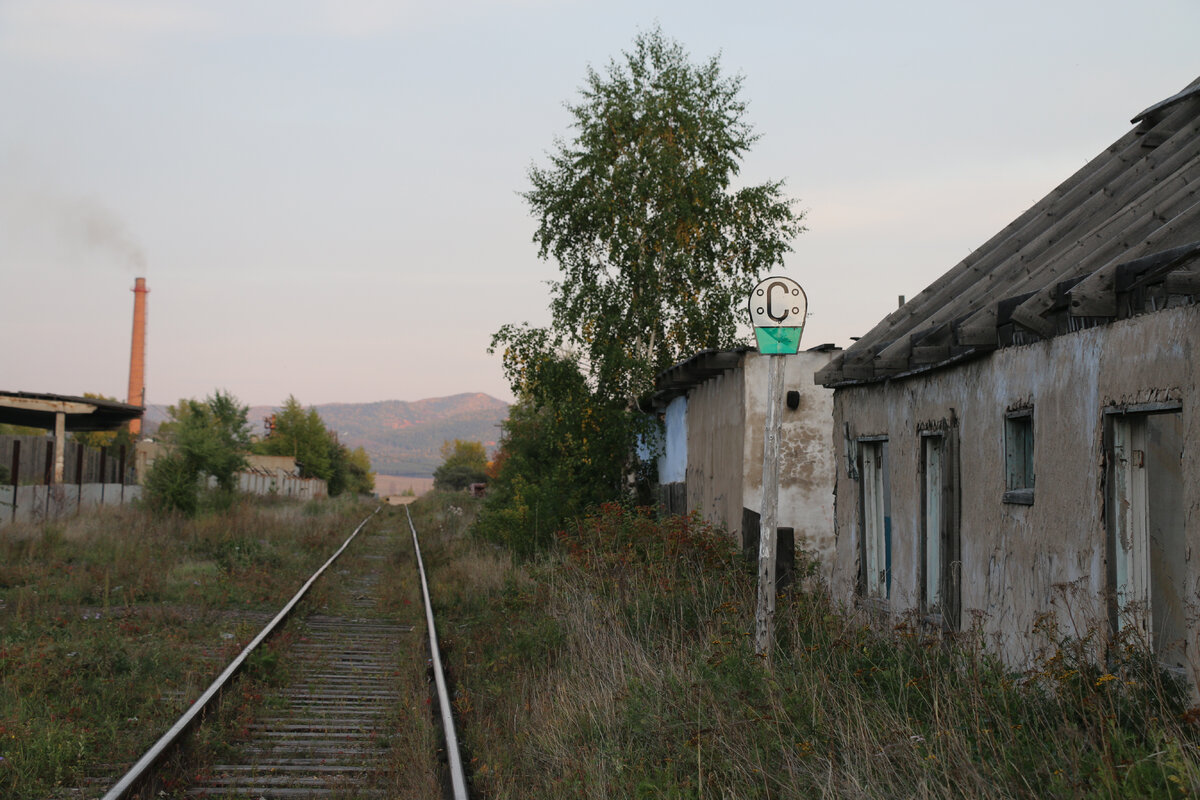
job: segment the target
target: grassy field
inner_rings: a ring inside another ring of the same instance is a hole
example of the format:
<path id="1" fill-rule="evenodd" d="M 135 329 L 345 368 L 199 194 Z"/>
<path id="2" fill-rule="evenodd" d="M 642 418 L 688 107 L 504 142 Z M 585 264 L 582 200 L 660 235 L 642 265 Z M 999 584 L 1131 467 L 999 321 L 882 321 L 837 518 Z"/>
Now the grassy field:
<path id="1" fill-rule="evenodd" d="M 303 504 L 240 503 L 228 512 L 191 519 L 156 519 L 135 509 L 111 509 L 45 525 L 17 525 L 0 530 L 0 797 L 45 799 L 82 787 L 95 797 L 159 736 L 370 511 L 370 506 L 332 502 Z M 286 679 L 278 653 L 295 633 L 286 631 L 252 662 L 248 677 L 224 703 L 220 713 L 223 726 L 202 732 L 197 753 L 214 752 L 245 723 L 268 689 Z M 311 603 L 331 602 L 319 585 Z"/>
<path id="2" fill-rule="evenodd" d="M 470 498 L 434 494 L 421 499 L 426 524 L 421 530 L 455 687 L 455 704 L 478 798 L 895 798 L 1190 797 L 1200 791 L 1199 711 L 1134 648 L 1103 665 L 1088 660 L 1093 643 L 1061 639 L 1048 623 L 1039 632 L 1049 645 L 1044 662 L 1017 673 L 991 659 L 970 632 L 949 643 L 904 622 L 883 631 L 832 605 L 811 573 L 778 600 L 777 648 L 771 668 L 753 655 L 754 575 L 721 533 L 680 517 L 658 521 L 647 513 L 610 506 L 561 535 L 555 552 L 520 565 L 494 546 L 464 535 L 473 511 Z"/>

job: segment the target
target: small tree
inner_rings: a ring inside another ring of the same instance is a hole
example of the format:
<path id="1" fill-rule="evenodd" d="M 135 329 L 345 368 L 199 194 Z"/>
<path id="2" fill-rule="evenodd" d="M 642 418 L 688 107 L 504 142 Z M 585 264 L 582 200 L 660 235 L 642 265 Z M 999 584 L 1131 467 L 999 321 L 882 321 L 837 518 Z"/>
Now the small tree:
<path id="1" fill-rule="evenodd" d="M 326 480 L 329 496 L 337 496 L 345 492 L 356 494 L 371 494 L 374 490 L 374 474 L 370 469 L 369 457 L 361 447 L 353 451 L 339 442 L 335 434 L 328 430 L 315 408 L 305 409 L 294 396 L 289 396 L 282 408 L 275 416 L 273 429 L 266 439 L 256 444 L 255 451 L 261 454 L 291 456 L 295 459 L 302 477 Z"/>
<path id="2" fill-rule="evenodd" d="M 249 446 L 248 408 L 239 404 L 232 395 L 219 390 L 202 402 L 194 399 L 183 400 L 168 408 L 169 421 L 160 426 L 158 435 L 169 451 L 156 459 L 147 478 L 147 492 L 151 505 L 161 510 L 173 510 L 193 515 L 199 506 L 199 495 L 210 476 L 216 481 L 218 489 L 227 495 L 236 490 L 236 473 L 246 466 L 245 454 Z"/>
<path id="3" fill-rule="evenodd" d="M 347 491 L 362 495 L 372 495 L 375 490 L 375 474 L 371 469 L 371 464 L 367 453 L 364 448 L 360 446 L 348 452 L 345 461 L 347 472 Z"/>
<path id="4" fill-rule="evenodd" d="M 331 437 L 315 408 L 305 409 L 294 396 L 289 395 L 282 408 L 275 416 L 274 431 L 255 448 L 258 452 L 269 455 L 292 456 L 296 461 L 302 477 L 317 478 L 328 481 L 332 475 L 331 450 Z"/>
<path id="5" fill-rule="evenodd" d="M 452 442 L 447 441 L 443 443 L 441 450 L 444 461 L 434 472 L 434 487 L 440 490 L 462 490 L 474 483 L 486 482 L 487 455 L 484 446 L 478 442 L 456 439 Z"/>

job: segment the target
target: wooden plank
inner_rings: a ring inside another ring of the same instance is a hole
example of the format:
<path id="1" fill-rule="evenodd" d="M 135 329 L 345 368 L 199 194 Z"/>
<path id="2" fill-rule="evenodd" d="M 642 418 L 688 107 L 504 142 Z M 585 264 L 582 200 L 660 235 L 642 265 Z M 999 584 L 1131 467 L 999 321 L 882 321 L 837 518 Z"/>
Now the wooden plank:
<path id="1" fill-rule="evenodd" d="M 1197 154 L 1185 165 L 1183 171 L 1172 174 L 1169 179 L 1142 185 L 1149 191 L 1139 201 L 1122 208 L 1120 212 L 1091 229 L 1077 246 L 1048 261 L 1017 288 L 1033 285 L 1039 289 L 1013 313 L 1012 319 L 1043 336 L 1051 335 L 1056 326 L 1043 316 L 1062 303 L 1058 285 L 1066 280 L 1078 281 L 1116 258 L 1126 259 L 1150 246 L 1165 222 L 1184 212 L 1196 201 L 1196 179 L 1200 174 L 1200 136 L 1196 137 Z"/>
<path id="2" fill-rule="evenodd" d="M 914 346 L 912 350 L 911 361 L 912 365 L 924 365 L 943 362 L 949 360 L 951 355 L 950 350 L 950 345 L 931 345 L 929 346 Z"/>
<path id="3" fill-rule="evenodd" d="M 992 303 L 969 316 L 955 327 L 955 337 L 958 345 L 967 347 L 996 346 L 997 310 L 996 304 Z"/>
<path id="4" fill-rule="evenodd" d="M 1135 204 L 1151 207 L 1162 202 L 1165 193 L 1173 198 L 1165 203 L 1172 209 L 1179 209 L 1188 203 L 1179 193 L 1195 189 L 1195 175 L 1200 174 L 1200 127 L 1194 122 L 1169 149 L 1142 158 L 1137 168 L 1126 176 L 1135 179 L 1130 184 L 1106 187 L 1044 232 L 1042 236 L 993 272 L 983 297 L 977 292 L 969 292 L 931 317 L 927 324 L 937 324 L 946 318 L 961 315 L 964 310 L 975 311 L 980 301 L 995 300 L 996 286 L 1009 282 L 1011 294 L 1030 292 L 1074 274 L 1086 274 L 1103 264 L 1111 254 L 1121 250 L 1123 237 L 1148 235 L 1161 221 L 1137 212 Z M 1093 266 L 1082 266 L 1088 258 L 1093 259 Z M 1130 232 L 1135 225 L 1141 225 L 1139 230 Z"/>
<path id="5" fill-rule="evenodd" d="M 1177 215 L 1166 224 L 1159 228 L 1135 250 L 1128 251 L 1123 257 L 1115 258 L 1094 272 L 1070 290 L 1070 315 L 1074 317 L 1115 317 L 1117 313 L 1117 300 L 1115 282 L 1116 271 L 1120 264 L 1149 250 L 1153 251 L 1183 244 L 1194 238 L 1200 221 L 1200 202 L 1196 202 L 1184 212 Z"/>
<path id="6" fill-rule="evenodd" d="M 998 263 L 1018 252 L 1058 214 L 1080 203 L 1097 192 L 1108 182 L 1143 157 L 1138 141 L 1141 134 L 1131 131 L 1079 170 L 948 271 L 873 328 L 861 341 L 867 343 L 876 342 L 883 338 L 895 339 L 922 323 L 932 311 L 967 292 L 989 273 Z"/>
<path id="7" fill-rule="evenodd" d="M 1079 243 L 1078 229 L 1095 228 L 1111 220 L 1114 208 L 1121 208 L 1141 193 L 1152 191 L 1166 173 L 1200 155 L 1200 137 L 1195 136 L 1196 110 L 1182 107 L 1159 123 L 1168 129 L 1187 128 L 1165 147 L 1148 154 L 1137 143 L 1146 133 L 1133 131 L 1071 178 L 1078 183 L 1059 197 L 1052 193 L 969 257 L 900 309 L 908 320 L 893 314 L 863 339 L 869 343 L 886 336 L 899 343 L 902 334 L 930 328 L 976 311 L 994 299 L 996 287 L 1007 282 L 1029 283 L 1020 279 L 1023 271 L 1027 279 L 1050 254 L 1060 255 Z M 897 344 L 882 360 L 889 366 L 905 347 Z"/>
<path id="8" fill-rule="evenodd" d="M 1165 275 L 1164 286 L 1169 294 L 1187 295 L 1200 294 L 1200 265 L 1175 270 Z"/>

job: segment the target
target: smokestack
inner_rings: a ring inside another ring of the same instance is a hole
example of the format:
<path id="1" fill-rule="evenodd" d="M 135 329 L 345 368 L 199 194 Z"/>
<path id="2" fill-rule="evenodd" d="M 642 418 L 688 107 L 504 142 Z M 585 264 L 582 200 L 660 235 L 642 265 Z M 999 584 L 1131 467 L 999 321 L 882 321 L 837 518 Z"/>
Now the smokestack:
<path id="1" fill-rule="evenodd" d="M 135 297 L 128 393 L 126 402 L 131 405 L 144 406 L 145 370 L 146 293 L 145 278 L 136 278 L 133 290 Z M 141 419 L 130 420 L 130 432 L 136 436 L 141 432 Z"/>

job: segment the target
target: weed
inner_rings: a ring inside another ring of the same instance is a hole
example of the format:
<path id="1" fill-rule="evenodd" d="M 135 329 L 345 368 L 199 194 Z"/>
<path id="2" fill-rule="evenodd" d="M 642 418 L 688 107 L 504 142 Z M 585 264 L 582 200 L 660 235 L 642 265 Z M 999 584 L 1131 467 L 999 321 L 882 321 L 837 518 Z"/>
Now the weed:
<path id="1" fill-rule="evenodd" d="M 460 704 L 461 733 L 473 756 L 476 790 L 490 798 L 791 797 L 1185 797 L 1200 791 L 1200 711 L 1187 711 L 1186 695 L 1135 642 L 1122 643 L 1107 660 L 1098 658 L 1095 635 L 1066 635 L 1049 625 L 1037 633 L 1049 645 L 1033 669 L 1018 673 L 988 654 L 970 631 L 950 640 L 933 634 L 910 618 L 887 630 L 833 605 L 803 565 L 804 587 L 778 597 L 774 668 L 753 654 L 755 588 L 753 572 L 737 562 L 728 536 L 691 518 L 656 519 L 649 511 L 607 505 L 558 534 L 556 549 L 528 562 L 515 561 L 492 545 L 444 530 L 434 541 L 435 600 L 456 642 L 451 658 L 466 703 Z"/>

